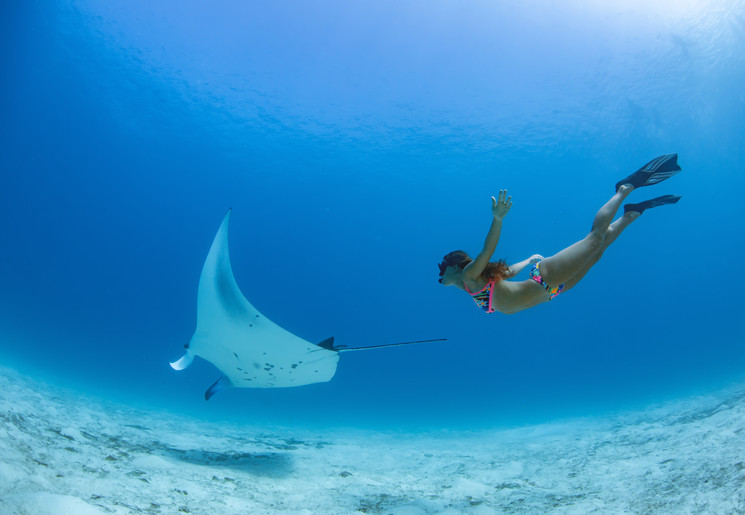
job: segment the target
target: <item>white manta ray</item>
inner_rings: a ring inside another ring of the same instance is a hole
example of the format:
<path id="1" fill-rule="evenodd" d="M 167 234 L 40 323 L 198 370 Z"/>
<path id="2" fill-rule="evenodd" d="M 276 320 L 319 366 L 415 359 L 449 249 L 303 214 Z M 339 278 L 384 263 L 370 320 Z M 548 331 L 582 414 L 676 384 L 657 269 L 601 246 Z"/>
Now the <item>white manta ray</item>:
<path id="1" fill-rule="evenodd" d="M 275 324 L 256 309 L 242 294 L 234 278 L 231 267 L 228 246 L 229 211 L 225 217 L 212 244 L 201 273 L 198 290 L 197 309 L 197 327 L 184 356 L 170 366 L 179 371 L 190 365 L 196 355 L 214 364 L 224 375 L 205 392 L 205 398 L 209 399 L 218 391 L 227 387 L 247 387 L 264 388 L 297 386 L 329 381 L 334 376 L 339 358 L 338 350 L 333 348 L 333 338 L 322 342 L 322 346 L 313 344 L 296 336 Z"/>
<path id="2" fill-rule="evenodd" d="M 224 374 L 204 393 L 207 401 L 218 391 L 230 387 L 263 388 L 290 387 L 330 381 L 336 372 L 340 352 L 445 340 L 426 340 L 353 348 L 335 347 L 332 337 L 316 345 L 296 336 L 274 323 L 262 314 L 243 296 L 233 276 L 228 249 L 228 229 L 231 210 L 228 211 L 215 237 L 203 267 L 198 288 L 197 311 L 197 327 L 184 356 L 170 365 L 176 370 L 182 370 L 191 364 L 196 355 L 214 364 Z"/>

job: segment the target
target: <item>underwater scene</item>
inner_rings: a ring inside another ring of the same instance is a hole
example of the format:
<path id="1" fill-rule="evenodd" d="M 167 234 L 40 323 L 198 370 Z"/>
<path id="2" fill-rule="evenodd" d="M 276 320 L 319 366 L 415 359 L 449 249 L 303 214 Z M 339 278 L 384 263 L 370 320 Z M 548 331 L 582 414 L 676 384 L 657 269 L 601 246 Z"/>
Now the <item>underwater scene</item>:
<path id="1" fill-rule="evenodd" d="M 286 1 L 6 0 L 0 4 L 2 77 L 0 81 L 0 512 L 9 514 L 248 513 L 745 513 L 745 310 L 739 267 L 745 244 L 745 4 L 736 0 L 626 1 Z"/>

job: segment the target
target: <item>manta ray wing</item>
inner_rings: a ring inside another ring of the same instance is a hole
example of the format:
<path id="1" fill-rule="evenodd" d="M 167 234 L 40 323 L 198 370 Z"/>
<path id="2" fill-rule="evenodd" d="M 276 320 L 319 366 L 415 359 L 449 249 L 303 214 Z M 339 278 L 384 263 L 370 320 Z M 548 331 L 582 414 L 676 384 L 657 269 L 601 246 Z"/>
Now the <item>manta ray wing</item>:
<path id="1" fill-rule="evenodd" d="M 335 350 L 319 346 L 298 337 L 274 323 L 257 310 L 242 294 L 233 276 L 228 249 L 228 231 L 230 210 L 225 217 L 216 235 L 204 264 L 199 282 L 197 306 L 197 327 L 184 356 L 170 366 L 177 370 L 185 369 L 197 355 L 215 365 L 224 375 L 204 395 L 208 398 L 221 389 L 229 386 L 263 388 L 298 386 L 328 381 L 334 376 L 340 355 Z"/>

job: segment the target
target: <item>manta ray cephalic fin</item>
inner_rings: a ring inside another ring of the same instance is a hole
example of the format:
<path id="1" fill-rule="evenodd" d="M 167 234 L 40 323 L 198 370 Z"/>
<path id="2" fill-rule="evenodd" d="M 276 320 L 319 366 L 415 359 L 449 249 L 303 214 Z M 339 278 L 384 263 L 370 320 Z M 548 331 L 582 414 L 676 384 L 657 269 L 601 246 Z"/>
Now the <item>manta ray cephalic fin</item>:
<path id="1" fill-rule="evenodd" d="M 193 355 L 187 352 L 187 353 L 183 355 L 180 359 L 175 362 L 170 363 L 170 365 L 173 369 L 178 371 L 187 368 L 193 361 Z"/>
<path id="2" fill-rule="evenodd" d="M 227 388 L 231 388 L 232 384 L 228 378 L 223 375 L 206 391 L 204 396 L 205 400 L 209 400 L 213 396 L 220 391 Z"/>

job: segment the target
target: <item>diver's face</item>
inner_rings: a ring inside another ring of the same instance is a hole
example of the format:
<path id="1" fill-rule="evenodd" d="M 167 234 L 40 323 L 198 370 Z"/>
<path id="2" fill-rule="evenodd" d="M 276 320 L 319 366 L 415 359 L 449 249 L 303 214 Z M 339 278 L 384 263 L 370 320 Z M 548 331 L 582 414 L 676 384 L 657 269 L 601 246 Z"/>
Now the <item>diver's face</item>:
<path id="1" fill-rule="evenodd" d="M 458 266 L 454 265 L 450 265 L 442 269 L 442 274 L 439 280 L 440 283 L 446 286 L 456 284 L 457 280 L 458 281 L 462 271 Z"/>

